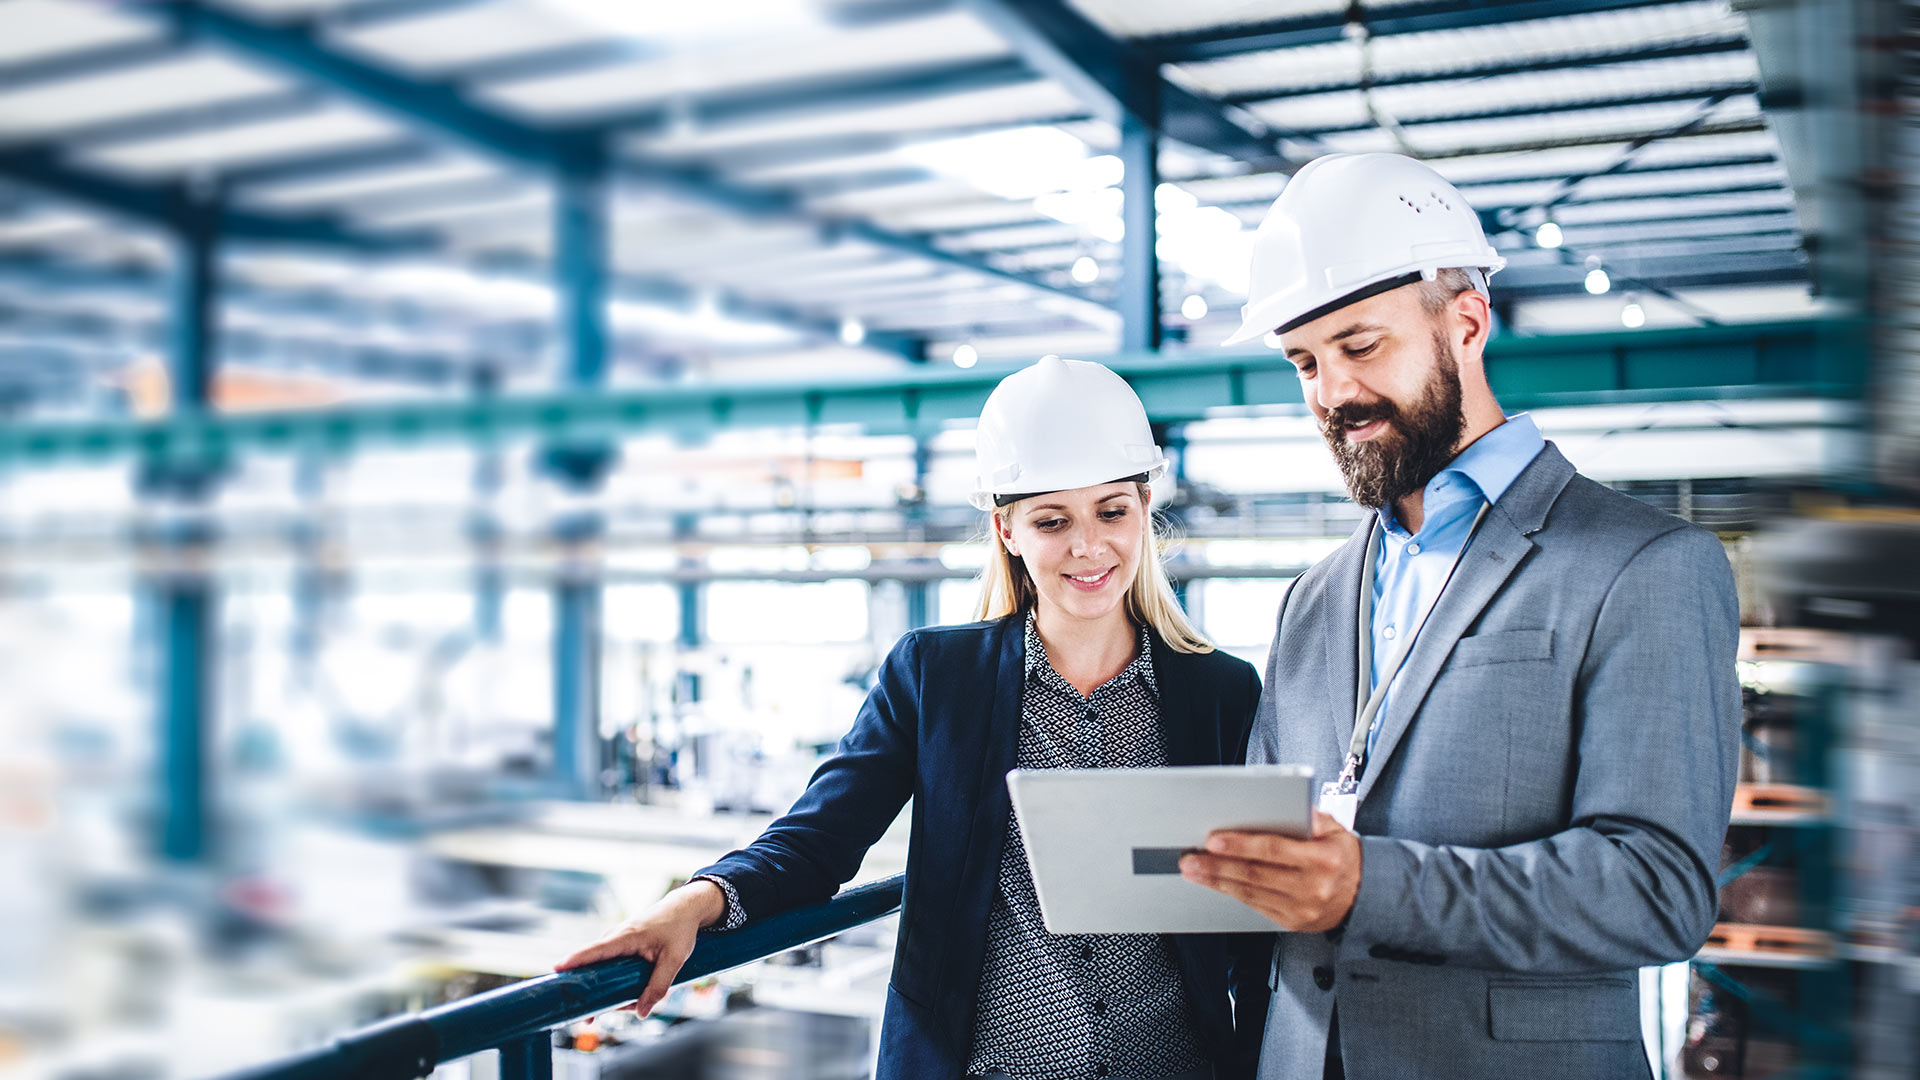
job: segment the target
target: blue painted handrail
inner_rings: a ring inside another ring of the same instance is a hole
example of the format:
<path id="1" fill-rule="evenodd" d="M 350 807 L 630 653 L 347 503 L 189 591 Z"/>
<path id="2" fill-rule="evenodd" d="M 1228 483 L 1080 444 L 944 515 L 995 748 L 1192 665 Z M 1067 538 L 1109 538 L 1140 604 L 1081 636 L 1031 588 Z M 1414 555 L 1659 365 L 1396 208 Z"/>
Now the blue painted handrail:
<path id="1" fill-rule="evenodd" d="M 652 963 L 638 958 L 623 958 L 568 972 L 548 974 L 417 1013 L 390 1018 L 342 1036 L 322 1047 L 230 1074 L 223 1080 L 334 1080 L 345 1076 L 367 1080 L 410 1080 L 430 1073 L 435 1065 L 493 1048 L 511 1048 L 535 1036 L 544 1056 L 547 1029 L 631 1002 L 651 975 Z M 674 981 L 681 984 L 829 937 L 899 910 L 904 877 L 897 875 L 848 890 L 827 902 L 772 916 L 728 933 L 704 935 Z M 535 1065 L 538 1074 L 551 1074 Z"/>

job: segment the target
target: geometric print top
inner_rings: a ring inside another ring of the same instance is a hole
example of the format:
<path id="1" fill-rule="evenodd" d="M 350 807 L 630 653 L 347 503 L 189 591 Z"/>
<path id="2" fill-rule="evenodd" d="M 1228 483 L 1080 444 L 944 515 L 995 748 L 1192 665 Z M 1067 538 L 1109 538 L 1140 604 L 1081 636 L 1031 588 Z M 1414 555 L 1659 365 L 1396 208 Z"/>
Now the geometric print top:
<path id="1" fill-rule="evenodd" d="M 1017 821 L 1010 811 L 989 921 L 967 1074 L 977 1076 L 998 1070 L 1019 1080 L 1083 1080 L 1088 1077 L 1171 1077 L 1206 1065 L 1170 944 L 1163 934 L 1052 935 L 1044 925 Z M 1021 769 L 1165 766 L 1166 756 L 1158 725 L 1158 698 L 1147 631 L 1141 628 L 1137 656 L 1126 669 L 1085 698 L 1051 667 L 1030 611 L 1026 621 L 1023 701 L 1016 762 Z"/>

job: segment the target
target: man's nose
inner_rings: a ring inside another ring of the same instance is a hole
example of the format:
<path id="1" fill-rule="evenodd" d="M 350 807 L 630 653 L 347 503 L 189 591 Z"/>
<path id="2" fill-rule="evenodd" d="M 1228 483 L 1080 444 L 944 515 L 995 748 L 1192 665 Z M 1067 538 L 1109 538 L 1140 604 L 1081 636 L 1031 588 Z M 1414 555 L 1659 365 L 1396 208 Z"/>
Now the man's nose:
<path id="1" fill-rule="evenodd" d="M 1319 404 L 1323 409 L 1330 410 L 1351 402 L 1359 395 L 1358 383 L 1338 365 L 1322 365 L 1318 377 L 1315 381 L 1315 390 Z"/>

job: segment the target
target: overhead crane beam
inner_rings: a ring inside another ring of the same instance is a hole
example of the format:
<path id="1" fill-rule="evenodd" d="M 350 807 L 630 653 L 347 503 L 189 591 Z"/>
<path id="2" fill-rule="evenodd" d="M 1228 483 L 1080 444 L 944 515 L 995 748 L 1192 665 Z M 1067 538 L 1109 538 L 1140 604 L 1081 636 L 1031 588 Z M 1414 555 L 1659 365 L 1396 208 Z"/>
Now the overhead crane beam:
<path id="1" fill-rule="evenodd" d="M 947 422 L 971 419 L 1007 367 L 928 369 L 886 379 L 699 385 L 506 396 L 484 401 L 424 401 L 142 423 L 107 421 L 20 424 L 0 427 L 0 466 L 24 466 L 109 459 L 137 454 L 194 457 L 217 451 L 348 453 L 364 444 L 401 446 L 462 440 L 487 445 L 518 439 L 608 438 L 648 431 L 698 438 L 720 429 L 853 425 L 875 433 L 932 434 Z M 1798 321 L 1678 330 L 1644 330 L 1627 333 L 1495 338 L 1486 351 L 1490 379 L 1509 407 L 1630 400 L 1691 400 L 1742 396 L 1857 396 L 1862 388 L 1866 323 L 1848 321 Z M 1153 421 L 1174 423 L 1207 418 L 1222 409 L 1300 406 L 1300 390 L 1291 366 L 1275 351 L 1238 354 L 1128 355 L 1104 360 L 1138 390 Z"/>

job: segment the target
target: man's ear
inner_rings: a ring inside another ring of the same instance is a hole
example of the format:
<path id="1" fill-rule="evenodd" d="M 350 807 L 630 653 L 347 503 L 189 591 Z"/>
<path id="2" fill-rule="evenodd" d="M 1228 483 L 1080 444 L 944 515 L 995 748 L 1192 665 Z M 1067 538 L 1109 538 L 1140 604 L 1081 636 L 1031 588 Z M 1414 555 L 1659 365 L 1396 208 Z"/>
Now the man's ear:
<path id="1" fill-rule="evenodd" d="M 1450 336 L 1464 358 L 1479 358 L 1490 336 L 1492 325 L 1492 315 L 1488 298 L 1476 289 L 1467 289 L 1455 297 L 1451 306 L 1451 318 Z"/>

